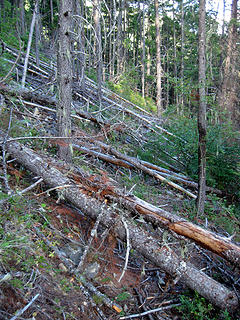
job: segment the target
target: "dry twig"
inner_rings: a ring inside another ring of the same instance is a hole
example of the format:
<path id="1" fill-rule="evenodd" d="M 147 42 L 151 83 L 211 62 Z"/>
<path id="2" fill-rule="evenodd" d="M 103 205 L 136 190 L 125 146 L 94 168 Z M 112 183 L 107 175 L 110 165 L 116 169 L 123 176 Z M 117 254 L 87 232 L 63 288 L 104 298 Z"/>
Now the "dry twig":
<path id="1" fill-rule="evenodd" d="M 124 225 L 126 232 L 126 238 L 127 248 L 126 253 L 125 264 L 121 275 L 118 281 L 119 282 L 121 282 L 122 279 L 125 273 L 125 272 L 127 269 L 128 262 L 130 250 L 131 247 L 129 237 L 129 231 L 128 226 L 126 221 L 123 216 L 122 219 L 122 221 Z"/>
<path id="2" fill-rule="evenodd" d="M 38 297 L 40 294 L 36 294 L 38 295 L 35 295 L 33 299 L 22 309 L 18 311 L 16 315 L 11 318 L 10 320 L 15 320 L 25 312 L 33 303 Z"/>

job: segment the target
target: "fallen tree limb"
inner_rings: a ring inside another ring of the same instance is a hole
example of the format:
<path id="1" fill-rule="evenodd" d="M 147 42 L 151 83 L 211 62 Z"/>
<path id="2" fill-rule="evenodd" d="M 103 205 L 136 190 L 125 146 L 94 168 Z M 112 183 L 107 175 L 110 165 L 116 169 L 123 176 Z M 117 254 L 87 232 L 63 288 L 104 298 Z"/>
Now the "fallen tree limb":
<path id="1" fill-rule="evenodd" d="M 190 263 L 185 261 L 177 255 L 165 244 L 161 245 L 160 239 L 155 239 L 144 230 L 128 220 L 129 238 L 132 245 L 138 252 L 170 274 L 179 277 L 187 286 L 196 291 L 216 305 L 224 309 L 235 310 L 238 306 L 238 299 L 235 293 L 231 291 L 216 281 L 197 269 Z M 126 236 L 125 229 L 120 220 L 116 211 L 97 200 L 88 196 L 75 184 L 58 170 L 51 166 L 38 155 L 28 148 L 16 142 L 10 142 L 7 147 L 8 152 L 13 156 L 23 165 L 31 171 L 43 178 L 45 182 L 51 187 L 56 187 L 70 184 L 70 187 L 61 190 L 61 195 L 68 201 L 77 207 L 81 209 L 84 213 L 92 218 L 96 219 L 99 211 L 102 208 L 109 212 L 102 219 L 102 223 L 107 227 L 114 226 L 114 230 L 118 237 L 124 240 Z M 3 132 L 0 131 L 0 136 L 3 137 Z"/>

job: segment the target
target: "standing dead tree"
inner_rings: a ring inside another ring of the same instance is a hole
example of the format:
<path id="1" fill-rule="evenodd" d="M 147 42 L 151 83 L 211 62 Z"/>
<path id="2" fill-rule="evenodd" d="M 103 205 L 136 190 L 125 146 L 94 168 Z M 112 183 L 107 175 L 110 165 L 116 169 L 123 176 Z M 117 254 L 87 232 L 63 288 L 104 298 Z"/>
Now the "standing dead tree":
<path id="1" fill-rule="evenodd" d="M 71 35 L 72 13 L 72 0 L 60 0 L 59 17 L 59 39 L 58 46 L 59 44 L 58 53 L 58 78 L 59 96 L 57 109 L 58 121 L 58 135 L 68 137 L 71 135 L 71 120 L 70 116 L 71 114 L 72 92 L 72 73 L 71 50 L 71 40 L 70 33 Z M 71 144 L 66 140 L 59 143 L 59 147 L 58 154 L 60 158 L 65 160 L 71 162 L 72 157 L 72 153 Z"/>

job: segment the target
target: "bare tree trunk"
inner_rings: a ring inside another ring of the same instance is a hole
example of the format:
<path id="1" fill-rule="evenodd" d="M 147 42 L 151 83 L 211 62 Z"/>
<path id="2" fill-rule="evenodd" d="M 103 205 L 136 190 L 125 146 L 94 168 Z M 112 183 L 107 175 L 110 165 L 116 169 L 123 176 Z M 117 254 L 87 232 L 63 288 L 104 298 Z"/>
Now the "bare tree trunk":
<path id="1" fill-rule="evenodd" d="M 93 0 L 93 12 L 94 26 L 96 35 L 95 44 L 95 56 L 97 68 L 97 72 L 98 92 L 98 96 L 100 103 L 100 108 L 101 106 L 102 94 L 102 90 L 103 70 L 102 51 L 101 32 L 100 15 L 101 11 L 101 7 L 100 0 Z"/>
<path id="2" fill-rule="evenodd" d="M 72 74 L 71 51 L 71 42 L 70 35 L 72 19 L 71 20 L 73 7 L 72 6 L 72 0 L 60 0 L 59 13 L 59 32 L 57 69 L 58 73 L 58 84 L 59 96 L 57 108 L 58 128 L 58 135 L 67 137 L 71 136 L 71 120 L 70 116 L 71 114 L 72 92 Z M 71 144 L 69 144 L 69 139 L 65 139 L 59 143 L 58 154 L 60 158 L 70 162 L 72 158 L 72 151 Z"/>
<path id="3" fill-rule="evenodd" d="M 29 38 L 28 41 L 27 50 L 25 58 L 23 73 L 22 80 L 22 87 L 26 86 L 25 85 L 27 71 L 28 65 L 28 63 L 30 52 L 32 41 L 33 34 L 35 25 L 37 12 L 38 11 L 39 1 L 41 0 L 36 0 L 35 5 L 34 11 L 33 13 L 32 20 L 30 28 Z"/>
<path id="4" fill-rule="evenodd" d="M 20 31 L 21 35 L 24 35 L 25 33 L 25 3 L 24 3 L 25 1 L 24 0 L 20 0 L 19 4 L 20 12 Z"/>
<path id="5" fill-rule="evenodd" d="M 155 13 L 156 17 L 155 17 L 156 37 L 156 67 L 157 71 L 156 78 L 156 88 L 157 92 L 156 94 L 157 112 L 159 118 L 162 114 L 163 110 L 162 101 L 162 75 L 161 56 L 161 43 L 160 26 L 159 7 L 159 5 L 158 0 L 155 0 Z"/>
<path id="6" fill-rule="evenodd" d="M 36 18 L 35 35 L 35 48 L 36 60 L 36 64 L 39 68 L 39 55 L 40 39 L 40 18 L 39 5 L 36 10 Z"/>
<path id="7" fill-rule="evenodd" d="M 151 62 L 150 47 L 148 44 L 146 49 L 147 51 L 146 72 L 146 74 L 148 78 L 151 74 Z M 146 95 L 149 96 L 150 94 L 150 84 L 148 79 L 146 80 L 145 89 Z M 147 33 L 147 37 L 149 37 L 149 28 L 150 30 L 149 23 L 149 18 L 147 13 L 146 18 L 146 23 Z"/>
<path id="8" fill-rule="evenodd" d="M 221 41 L 221 52 L 219 61 L 220 77 L 220 84 L 223 80 L 223 62 L 224 46 L 224 41 L 225 29 L 225 25 L 226 7 L 226 0 L 223 0 L 223 13 L 222 24 Z"/>
<path id="9" fill-rule="evenodd" d="M 85 74 L 86 62 L 85 55 L 84 34 L 83 22 L 82 18 L 84 13 L 83 12 L 83 5 L 82 1 L 76 1 L 74 4 L 74 10 L 76 14 L 76 15 L 80 17 L 77 21 L 76 29 L 77 31 L 77 50 L 76 69 L 77 77 L 80 88 L 83 92 L 85 89 Z"/>
<path id="10" fill-rule="evenodd" d="M 233 0 L 232 2 L 231 19 L 229 27 L 228 36 L 228 40 L 226 57 L 224 65 L 223 77 L 223 81 L 221 86 L 221 90 L 218 98 L 220 109 L 223 114 L 222 118 L 227 115 L 228 119 L 233 122 L 237 129 L 239 128 L 240 113 L 238 103 L 238 97 L 239 83 L 240 77 L 239 77 L 237 68 L 238 52 L 237 44 L 239 41 L 239 37 L 237 29 L 238 7 L 238 0 Z"/>
<path id="11" fill-rule="evenodd" d="M 121 75 L 119 74 L 124 73 L 125 65 L 126 54 L 126 50 L 124 46 L 124 42 L 126 35 L 126 27 L 127 23 L 126 16 L 127 16 L 126 11 L 127 0 L 121 0 L 121 24 L 120 29 L 121 27 L 120 37 L 120 41 L 118 57 L 119 61 L 119 70 L 118 75 Z"/>
<path id="12" fill-rule="evenodd" d="M 173 43 L 174 49 L 173 47 L 174 59 L 174 77 L 176 82 L 178 77 L 177 66 L 177 55 L 176 38 L 176 34 L 175 17 L 175 10 L 174 8 L 175 2 L 174 0 L 173 7 Z M 177 85 L 174 85 L 174 102 L 177 106 L 177 111 L 179 114 L 179 103 L 178 94 Z"/>
<path id="13" fill-rule="evenodd" d="M 142 97 L 145 98 L 145 58 L 146 54 L 145 37 L 145 3 L 143 3 L 142 14 L 142 36 L 141 34 L 142 40 L 142 61 L 141 65 L 142 69 L 142 75 L 141 79 L 142 85 Z"/>
<path id="14" fill-rule="evenodd" d="M 204 214 L 204 210 L 206 195 L 206 95 L 205 91 L 206 79 L 206 33 L 205 21 L 206 13 L 206 5 L 205 0 L 200 0 L 199 3 L 199 51 L 198 55 L 199 57 L 199 94 L 200 98 L 198 116 L 198 131 L 199 135 L 198 158 L 198 188 L 197 207 L 198 215 Z"/>
<path id="15" fill-rule="evenodd" d="M 121 68 L 121 57 L 122 53 L 123 39 L 122 20 L 123 21 L 122 17 L 123 13 L 123 0 L 120 0 L 119 3 L 119 9 L 118 22 L 117 35 L 116 42 L 118 47 L 117 54 L 117 76 L 119 76 L 122 71 Z"/>
<path id="16" fill-rule="evenodd" d="M 50 8 L 51 20 L 51 24 L 53 24 L 54 17 L 53 10 L 53 0 L 49 0 L 50 2 Z"/>
<path id="17" fill-rule="evenodd" d="M 179 100 L 180 106 L 180 113 L 183 114 L 184 108 L 184 45 L 185 47 L 184 40 L 185 42 L 184 35 L 184 0 L 182 0 L 181 3 L 181 66 L 180 73 L 181 85 L 181 89 L 180 102 Z"/>

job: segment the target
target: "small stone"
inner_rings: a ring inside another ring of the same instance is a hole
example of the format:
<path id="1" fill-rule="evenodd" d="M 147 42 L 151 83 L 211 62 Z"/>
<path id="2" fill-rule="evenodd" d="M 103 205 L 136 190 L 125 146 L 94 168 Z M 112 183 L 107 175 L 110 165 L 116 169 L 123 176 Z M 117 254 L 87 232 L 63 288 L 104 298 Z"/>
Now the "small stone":
<path id="1" fill-rule="evenodd" d="M 64 272 L 67 272 L 68 270 L 64 264 L 62 263 L 60 263 L 58 267 L 60 267 L 58 268 Z"/>
<path id="2" fill-rule="evenodd" d="M 85 270 L 85 274 L 87 278 L 92 279 L 97 276 L 98 272 L 99 272 L 100 266 L 97 262 L 95 262 L 93 263 L 88 265 Z"/>

